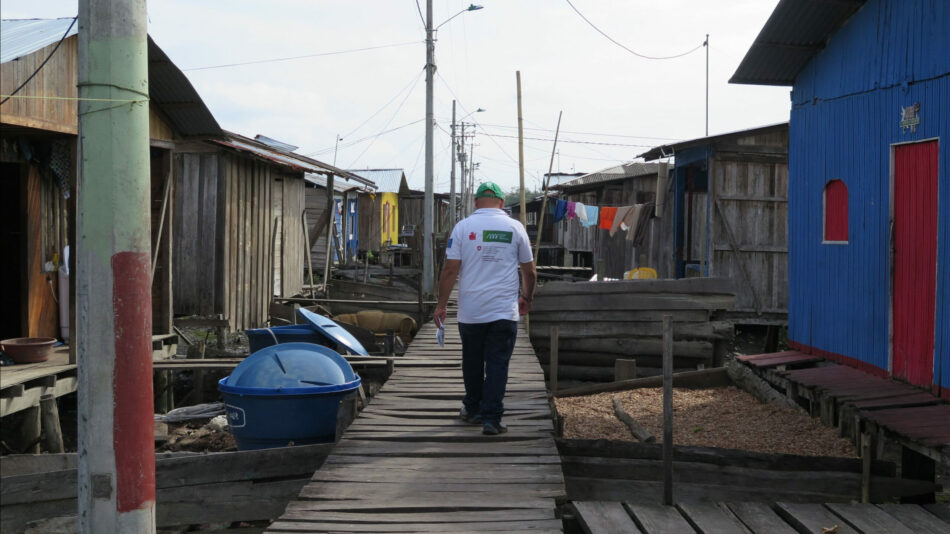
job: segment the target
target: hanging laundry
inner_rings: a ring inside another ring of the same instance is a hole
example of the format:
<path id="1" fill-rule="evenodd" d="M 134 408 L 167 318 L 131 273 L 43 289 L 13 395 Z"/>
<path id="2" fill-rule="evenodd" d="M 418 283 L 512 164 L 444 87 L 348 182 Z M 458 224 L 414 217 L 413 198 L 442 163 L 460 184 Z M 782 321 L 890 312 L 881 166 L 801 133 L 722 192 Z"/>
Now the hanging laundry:
<path id="1" fill-rule="evenodd" d="M 585 216 L 582 222 L 582 226 L 586 227 L 590 227 L 594 226 L 598 224 L 599 217 L 599 213 L 600 209 L 596 206 L 585 206 Z"/>
<path id="2" fill-rule="evenodd" d="M 583 226 L 587 221 L 587 213 L 585 205 L 583 203 L 577 202 L 575 206 L 575 213 L 577 218 Z"/>
<path id="3" fill-rule="evenodd" d="M 623 223 L 624 224 L 629 227 L 629 223 L 626 218 L 633 207 L 628 205 L 617 208 L 612 223 L 609 228 L 609 234 L 612 238 Z"/>
<path id="4" fill-rule="evenodd" d="M 566 218 L 569 220 L 576 218 L 576 204 L 578 203 L 571 201 L 567 201 L 567 207 Z"/>
<path id="5" fill-rule="evenodd" d="M 567 201 L 558 199 L 556 203 L 554 215 L 554 222 L 556 223 L 560 221 L 565 217 L 567 210 Z"/>
<path id="6" fill-rule="evenodd" d="M 604 207 L 600 209 L 600 219 L 599 228 L 607 230 L 611 230 L 614 219 L 618 208 L 614 207 Z"/>
<path id="7" fill-rule="evenodd" d="M 632 219 L 632 223 L 630 229 L 627 234 L 626 240 L 633 242 L 634 246 L 641 246 L 645 238 L 647 226 L 647 222 L 652 215 L 656 204 L 652 202 L 640 205 L 640 210 L 638 216 Z"/>

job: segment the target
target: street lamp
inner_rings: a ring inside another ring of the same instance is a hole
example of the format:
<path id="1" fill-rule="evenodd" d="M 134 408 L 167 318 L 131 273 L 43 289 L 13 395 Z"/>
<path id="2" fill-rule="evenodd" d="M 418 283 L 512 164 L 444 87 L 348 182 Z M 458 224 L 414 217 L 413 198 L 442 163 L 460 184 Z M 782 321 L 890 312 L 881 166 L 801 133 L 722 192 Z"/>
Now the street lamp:
<path id="1" fill-rule="evenodd" d="M 429 294 L 433 294 L 434 270 L 433 251 L 434 193 L 433 158 L 434 154 L 433 132 L 434 124 L 434 81 L 435 67 L 434 50 L 435 44 L 433 34 L 435 30 L 462 13 L 482 9 L 482 6 L 473 4 L 450 17 L 434 28 L 433 23 L 433 5 L 432 0 L 426 0 L 426 112 L 425 177 L 423 235 L 423 263 L 422 292 Z"/>
<path id="2" fill-rule="evenodd" d="M 457 121 L 455 117 L 455 100 L 453 100 L 451 134 L 451 160 L 452 164 L 451 168 L 450 189 L 450 198 L 451 220 L 453 224 L 458 221 L 456 206 L 456 193 L 455 166 L 456 162 L 455 157 L 456 152 L 455 131 Z M 458 121 L 460 122 L 472 114 L 487 111 L 482 108 L 477 108 L 476 110 L 465 115 Z M 464 171 L 462 178 L 464 191 Z M 463 136 L 463 144 L 464 142 L 464 134 Z"/>

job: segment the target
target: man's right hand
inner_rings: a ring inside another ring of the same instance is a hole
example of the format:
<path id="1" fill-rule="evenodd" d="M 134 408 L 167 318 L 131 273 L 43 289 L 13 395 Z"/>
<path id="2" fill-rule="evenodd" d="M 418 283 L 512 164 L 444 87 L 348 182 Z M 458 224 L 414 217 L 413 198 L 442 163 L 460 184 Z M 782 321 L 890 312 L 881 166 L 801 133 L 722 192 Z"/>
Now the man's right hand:
<path id="1" fill-rule="evenodd" d="M 435 322 L 437 327 L 441 327 L 443 325 L 447 315 L 446 305 L 438 305 L 435 310 L 433 318 Z"/>

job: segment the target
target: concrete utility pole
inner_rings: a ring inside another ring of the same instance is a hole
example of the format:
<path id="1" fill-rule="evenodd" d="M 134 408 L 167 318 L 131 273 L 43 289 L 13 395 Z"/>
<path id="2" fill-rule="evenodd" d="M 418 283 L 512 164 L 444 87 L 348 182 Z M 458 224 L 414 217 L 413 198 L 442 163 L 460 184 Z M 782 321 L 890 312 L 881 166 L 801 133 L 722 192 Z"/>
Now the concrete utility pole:
<path id="1" fill-rule="evenodd" d="M 425 156 L 425 171 L 423 229 L 423 264 L 422 293 L 432 295 L 434 276 L 433 247 L 434 215 L 433 211 L 434 193 L 433 161 L 434 97 L 434 79 L 435 69 L 433 29 L 433 11 L 432 0 L 427 0 L 426 5 L 426 111 Z"/>
<path id="2" fill-rule="evenodd" d="M 147 23 L 146 0 L 79 0 L 79 175 L 77 187 L 77 336 L 79 411 L 78 484 L 79 531 L 85 533 L 116 532 L 154 533 L 155 529 L 155 473 L 151 337 L 150 228 L 150 203 Z"/>
<path id="3" fill-rule="evenodd" d="M 455 167 L 456 161 L 455 152 L 456 148 L 455 137 L 456 101 L 452 100 L 451 144 L 450 153 L 451 151 L 450 192 L 450 212 L 451 216 L 450 220 L 453 226 L 457 222 L 456 193 Z"/>

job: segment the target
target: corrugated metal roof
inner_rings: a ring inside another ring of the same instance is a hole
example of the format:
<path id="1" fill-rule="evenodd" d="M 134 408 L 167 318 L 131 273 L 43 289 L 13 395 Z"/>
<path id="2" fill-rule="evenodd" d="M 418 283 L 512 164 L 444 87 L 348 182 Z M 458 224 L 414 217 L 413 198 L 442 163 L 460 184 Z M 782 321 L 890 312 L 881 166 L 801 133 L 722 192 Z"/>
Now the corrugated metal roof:
<path id="1" fill-rule="evenodd" d="M 73 18 L 60 18 L 56 19 L 9 19 L 0 21 L 0 63 L 4 63 L 32 53 L 60 40 L 68 27 L 73 24 L 67 36 L 77 35 L 79 23 L 72 24 Z"/>
<path id="2" fill-rule="evenodd" d="M 218 137 L 223 135 L 223 131 L 185 75 L 149 37 L 148 42 L 149 80 L 149 92 L 151 100 L 161 108 L 178 134 L 184 137 L 209 136 Z M 0 21 L 0 62 L 7 62 L 35 52 L 58 41 L 72 22 L 72 18 L 56 19 L 12 19 Z M 74 38 L 78 31 L 78 22 L 70 30 L 66 38 Z"/>
<path id="3" fill-rule="evenodd" d="M 263 159 L 298 170 L 311 173 L 325 174 L 330 173 L 370 186 L 372 182 L 362 177 L 305 156 L 282 150 L 232 132 L 225 132 L 226 136 L 224 140 L 213 139 L 212 142 L 229 148 L 248 153 Z"/>
<path id="4" fill-rule="evenodd" d="M 629 162 L 624 164 L 603 169 L 602 170 L 587 174 L 578 178 L 552 187 L 552 189 L 566 190 L 625 178 L 656 174 L 658 165 L 654 163 L 634 162 Z"/>
<path id="5" fill-rule="evenodd" d="M 865 4 L 865 0 L 781 0 L 766 23 L 729 82 L 731 83 L 788 86 L 793 85 L 795 78 L 812 58 L 823 49 L 833 33 Z"/>
<path id="6" fill-rule="evenodd" d="M 405 177 L 403 169 L 360 169 L 348 171 L 370 180 L 376 184 L 379 192 L 385 192 L 396 193 L 400 192 L 401 185 Z"/>
<path id="7" fill-rule="evenodd" d="M 364 192 L 372 192 L 374 188 L 363 183 L 345 179 L 346 178 L 334 178 L 334 192 L 343 192 L 355 189 Z M 316 185 L 325 189 L 327 185 L 327 176 L 320 174 L 306 173 L 304 177 L 307 182 Z"/>
<path id="8" fill-rule="evenodd" d="M 676 152 L 692 147 L 711 144 L 730 137 L 754 135 L 763 132 L 774 129 L 788 128 L 789 122 L 783 122 L 755 128 L 730 132 L 659 146 L 637 156 L 649 162 L 650 161 L 662 158 L 675 156 Z"/>

